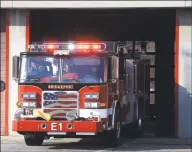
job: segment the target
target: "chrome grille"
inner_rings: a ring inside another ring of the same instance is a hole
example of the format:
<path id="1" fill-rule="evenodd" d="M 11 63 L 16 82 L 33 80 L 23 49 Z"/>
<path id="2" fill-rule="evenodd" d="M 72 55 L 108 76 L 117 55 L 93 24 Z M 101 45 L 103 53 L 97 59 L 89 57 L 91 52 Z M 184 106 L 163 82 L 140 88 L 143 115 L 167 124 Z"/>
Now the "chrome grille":
<path id="1" fill-rule="evenodd" d="M 52 115 L 54 119 L 55 118 L 66 118 L 66 116 L 67 112 L 71 112 L 75 113 L 78 117 L 79 101 L 79 95 L 77 91 L 44 91 L 42 97 L 43 111 Z"/>

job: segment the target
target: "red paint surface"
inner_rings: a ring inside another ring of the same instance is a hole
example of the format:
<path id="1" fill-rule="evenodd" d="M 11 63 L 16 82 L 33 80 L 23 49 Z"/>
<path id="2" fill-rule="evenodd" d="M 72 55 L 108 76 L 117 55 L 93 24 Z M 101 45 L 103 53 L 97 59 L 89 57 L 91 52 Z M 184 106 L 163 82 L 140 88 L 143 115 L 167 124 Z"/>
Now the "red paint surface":
<path id="1" fill-rule="evenodd" d="M 68 121 L 37 121 L 33 120 L 21 121 L 23 120 L 18 121 L 15 120 L 11 123 L 13 123 L 12 130 L 15 131 L 20 131 L 20 132 L 24 131 L 28 131 L 43 132 L 41 131 L 48 132 L 102 132 L 103 130 L 103 124 L 102 122 L 98 122 L 84 121 L 83 122 L 77 121 L 72 122 Z M 51 130 L 51 123 L 58 123 L 56 124 L 62 123 L 62 130 L 59 130 L 59 125 L 57 125 L 56 130 Z M 67 124 L 72 124 L 73 128 L 71 129 L 67 129 Z M 46 129 L 41 129 L 40 126 L 42 124 L 46 124 Z"/>

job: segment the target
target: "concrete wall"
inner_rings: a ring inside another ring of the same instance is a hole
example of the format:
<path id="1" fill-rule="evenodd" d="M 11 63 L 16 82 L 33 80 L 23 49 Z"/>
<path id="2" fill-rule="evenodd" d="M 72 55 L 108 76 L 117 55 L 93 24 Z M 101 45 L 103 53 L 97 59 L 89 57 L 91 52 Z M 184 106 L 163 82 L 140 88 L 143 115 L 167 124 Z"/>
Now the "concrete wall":
<path id="1" fill-rule="evenodd" d="M 9 20 L 10 24 L 9 29 L 9 74 L 9 89 L 10 87 L 9 94 L 9 133 L 12 134 L 12 121 L 14 118 L 14 114 L 16 110 L 16 103 L 18 99 L 18 86 L 16 82 L 12 79 L 12 56 L 21 54 L 19 53 L 25 51 L 26 35 L 26 11 L 24 10 L 10 10 L 9 13 Z"/>
<path id="2" fill-rule="evenodd" d="M 164 1 L 160 0 L 158 1 L 154 0 L 156 1 L 147 0 L 149 1 L 129 1 L 131 0 L 123 1 L 109 1 L 101 0 L 97 1 L 87 0 L 82 1 L 66 0 L 53 1 L 45 0 L 35 0 L 31 1 L 23 0 L 22 1 L 16 0 L 2 0 L 1 3 L 1 7 L 4 8 L 50 8 L 155 8 L 159 7 L 164 8 L 168 8 L 172 7 L 177 8 L 184 8 L 191 7 L 192 2 L 188 0 Z"/>
<path id="3" fill-rule="evenodd" d="M 177 15 L 179 23 L 179 99 L 178 120 L 179 124 L 178 125 L 178 136 L 182 138 L 191 138 L 192 136 L 192 10 L 177 10 Z"/>
<path id="4" fill-rule="evenodd" d="M 6 84 L 6 15 L 5 11 L 0 11 L 1 16 L 0 17 L 0 71 L 1 69 L 0 76 L 0 80 L 5 82 Z M 5 107 L 5 102 L 6 90 L 5 90 L 1 92 L 0 92 L 1 108 L 1 119 L 0 117 L 1 123 L 1 130 L 0 134 L 3 135 L 5 134 L 5 112 L 6 114 Z"/>

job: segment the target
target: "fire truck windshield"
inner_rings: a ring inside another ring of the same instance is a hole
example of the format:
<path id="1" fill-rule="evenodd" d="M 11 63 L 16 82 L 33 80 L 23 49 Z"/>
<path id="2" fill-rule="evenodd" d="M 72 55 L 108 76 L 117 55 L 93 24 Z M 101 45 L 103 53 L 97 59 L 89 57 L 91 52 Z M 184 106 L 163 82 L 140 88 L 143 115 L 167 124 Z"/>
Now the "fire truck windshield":
<path id="1" fill-rule="evenodd" d="M 106 64 L 108 63 L 104 57 L 95 56 L 85 57 L 76 56 L 66 57 L 42 56 L 26 55 L 28 56 L 23 56 L 22 55 L 21 60 L 20 79 L 19 80 L 20 83 L 103 83 L 107 81 L 107 76 L 106 74 L 107 68 Z"/>

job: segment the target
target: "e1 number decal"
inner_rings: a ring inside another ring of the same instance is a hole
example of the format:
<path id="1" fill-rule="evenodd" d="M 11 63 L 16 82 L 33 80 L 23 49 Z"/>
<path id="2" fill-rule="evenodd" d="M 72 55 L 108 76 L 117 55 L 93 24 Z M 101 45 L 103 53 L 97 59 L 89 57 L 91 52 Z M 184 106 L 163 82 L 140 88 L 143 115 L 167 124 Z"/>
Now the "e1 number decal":
<path id="1" fill-rule="evenodd" d="M 62 131 L 62 123 L 51 123 L 51 130 L 54 131 Z"/>

